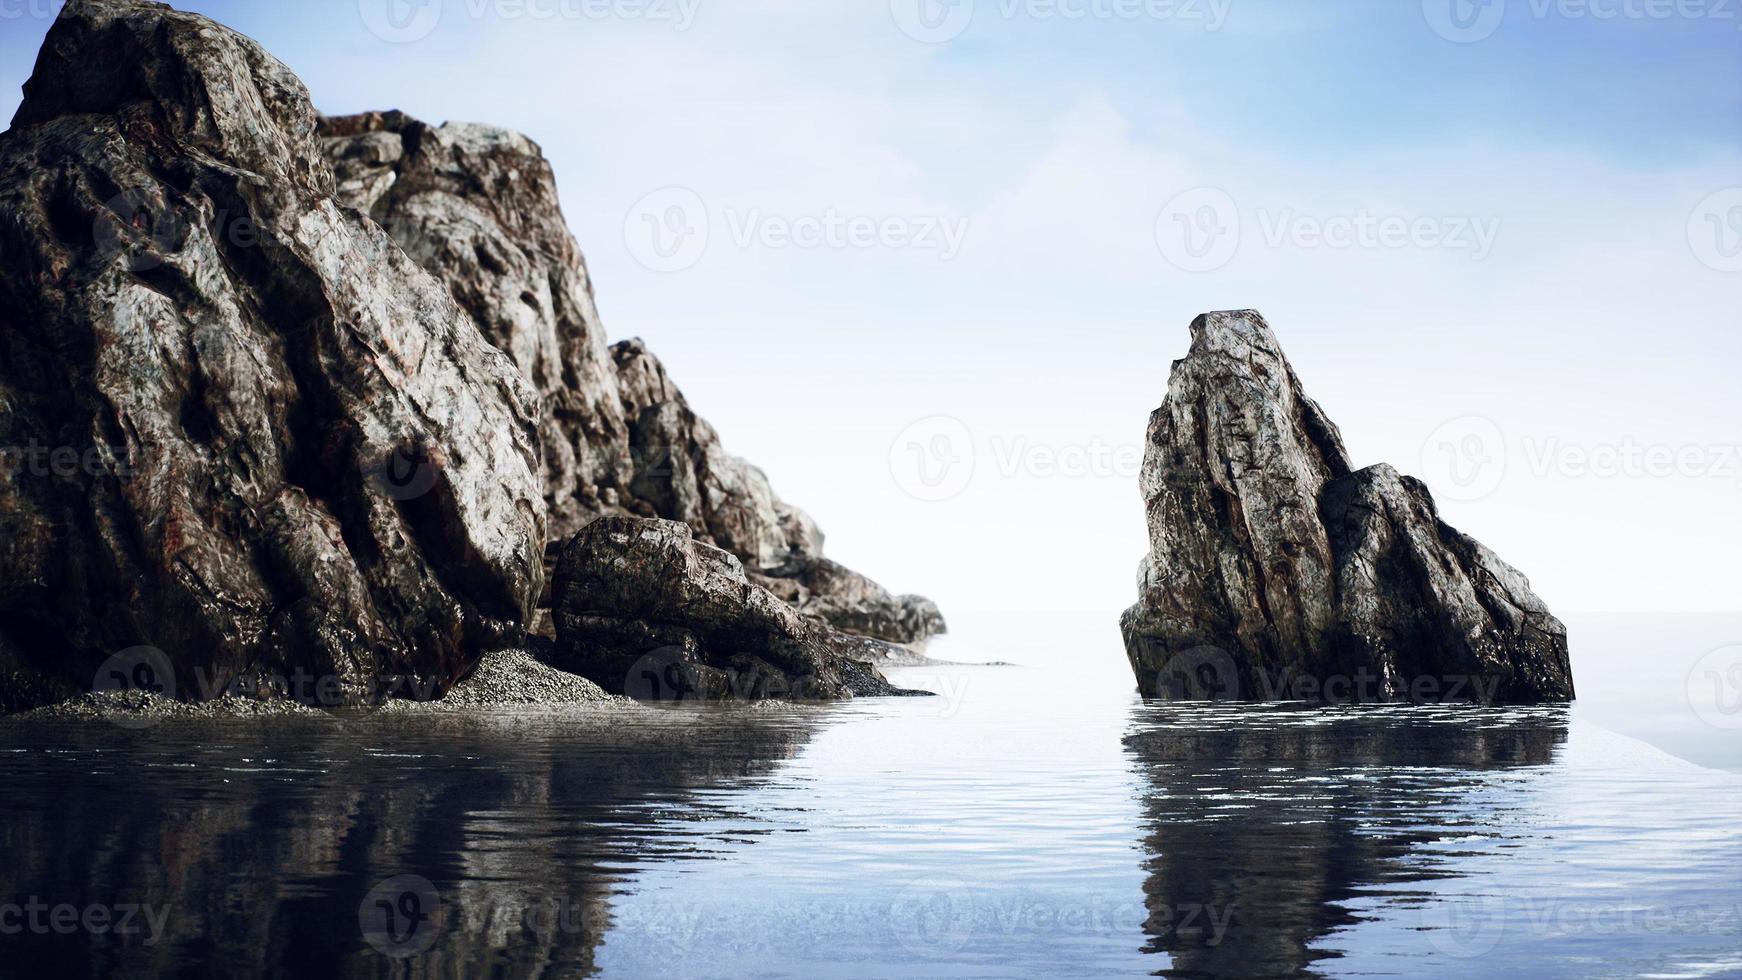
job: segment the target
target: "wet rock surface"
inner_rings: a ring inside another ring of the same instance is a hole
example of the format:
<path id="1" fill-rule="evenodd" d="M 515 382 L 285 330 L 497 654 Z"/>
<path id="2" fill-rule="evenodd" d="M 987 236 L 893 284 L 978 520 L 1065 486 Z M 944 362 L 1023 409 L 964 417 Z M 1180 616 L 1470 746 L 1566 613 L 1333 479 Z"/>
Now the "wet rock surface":
<path id="1" fill-rule="evenodd" d="M 694 539 L 688 524 L 662 520 L 609 515 L 588 525 L 566 545 L 559 556 L 553 588 L 556 636 L 553 664 L 592 679 L 608 691 L 647 700 L 831 700 L 854 696 L 899 694 L 868 661 L 862 648 L 877 641 L 843 634 L 802 615 L 748 578 L 737 556 Z"/>
<path id="2" fill-rule="evenodd" d="M 110 652 L 145 643 L 221 685 L 252 672 L 306 671 L 335 678 L 360 698 L 379 674 L 412 674 L 442 687 L 466 673 L 484 651 L 519 644 L 541 588 L 545 505 L 539 482 L 538 394 L 440 285 L 372 222 L 337 204 L 308 94 L 294 75 L 250 40 L 200 17 L 136 0 L 74 0 L 51 29 L 11 127 L 0 139 L 0 446 L 9 447 L 0 485 L 0 642 L 31 675 L 85 690 Z"/>
<path id="3" fill-rule="evenodd" d="M 1181 699 L 1536 702 L 1571 699 L 1573 692 L 1565 629 L 1532 592 L 1525 577 L 1474 540 L 1441 521 L 1426 486 L 1383 465 L 1353 471 L 1338 429 L 1305 393 L 1266 322 L 1255 311 L 1208 313 L 1192 323 L 1192 351 L 1174 366 L 1166 400 L 1151 417 L 1141 482 L 1152 548 L 1140 568 L 1139 601 L 1122 618 L 1122 631 L 1139 686 L 1146 694 Z"/>
<path id="4" fill-rule="evenodd" d="M 726 451 L 713 427 L 696 413 L 642 340 L 627 340 L 607 347 L 584 257 L 564 221 L 551 168 L 534 142 L 506 129 L 461 121 L 432 126 L 395 110 L 323 119 L 320 128 L 342 201 L 376 220 L 410 256 L 445 283 L 485 336 L 509 355 L 542 397 L 543 477 L 553 549 L 601 514 L 627 514 L 683 521 L 700 541 L 728 550 L 744 563 L 746 574 L 807 614 L 847 631 L 897 643 L 918 643 L 945 630 L 938 607 L 922 597 L 891 594 L 876 583 L 824 557 L 822 533 L 805 513 L 778 498 L 763 471 Z"/>

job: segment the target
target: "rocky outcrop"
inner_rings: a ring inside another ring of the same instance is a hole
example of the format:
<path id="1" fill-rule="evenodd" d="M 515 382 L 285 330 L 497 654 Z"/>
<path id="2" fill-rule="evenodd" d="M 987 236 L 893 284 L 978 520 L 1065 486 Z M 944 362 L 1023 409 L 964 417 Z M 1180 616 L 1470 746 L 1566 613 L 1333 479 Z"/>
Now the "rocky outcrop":
<path id="1" fill-rule="evenodd" d="M 1141 483 L 1152 546 L 1140 569 L 1139 602 L 1124 614 L 1122 628 L 1132 666 L 1144 693 L 1181 699 L 1473 700 L 1511 702 L 1566 700 L 1574 696 L 1564 627 L 1531 591 L 1525 578 L 1486 548 L 1441 521 L 1426 486 L 1383 465 L 1354 472 L 1336 427 L 1306 394 L 1266 322 L 1254 311 L 1211 313 L 1194 320 L 1190 354 L 1174 365 L 1165 402 L 1151 417 Z"/>
<path id="2" fill-rule="evenodd" d="M 343 200 L 383 226 L 410 256 L 446 284 L 486 337 L 507 353 L 542 397 L 543 477 L 553 547 L 602 514 L 626 514 L 682 521 L 700 541 L 725 549 L 743 561 L 747 575 L 809 615 L 848 631 L 896 643 L 918 643 L 945 630 L 937 607 L 921 597 L 892 595 L 874 582 L 823 557 L 823 535 L 806 514 L 778 499 L 762 471 L 724 450 L 714 429 L 693 411 L 656 358 L 636 339 L 607 347 L 585 261 L 562 216 L 551 168 L 534 142 L 507 130 L 465 122 L 431 126 L 397 111 L 323 119 L 324 144 Z"/>
<path id="3" fill-rule="evenodd" d="M 555 664 L 594 680 L 608 691 L 647 700 L 822 700 L 897 693 L 857 649 L 866 640 L 844 635 L 809 618 L 749 580 L 739 559 L 729 552 L 695 540 L 688 525 L 679 522 L 612 515 L 587 524 L 560 552 L 553 589 L 556 632 Z"/>
<path id="4" fill-rule="evenodd" d="M 518 647 L 541 615 L 553 547 L 601 515 L 669 516 L 743 559 L 747 575 L 778 590 L 817 626 L 833 620 L 867 637 L 914 644 L 943 629 L 929 601 L 893 595 L 822 557 L 822 535 L 804 514 L 778 500 L 761 472 L 727 453 L 638 341 L 606 347 L 584 262 L 562 218 L 550 169 L 535 144 L 508 131 L 463 123 L 431 128 L 394 112 L 321 120 L 299 80 L 252 41 L 200 17 L 143 0 L 73 0 L 53 25 L 12 126 L 0 142 L 0 582 L 0 711 L 23 708 L 87 689 L 117 651 L 149 651 L 152 673 L 173 672 L 177 697 L 205 697 L 284 677 L 324 684 L 322 702 L 378 697 L 383 679 L 441 692 L 489 652 Z"/>
<path id="5" fill-rule="evenodd" d="M 487 650 L 519 644 L 541 587 L 546 502 L 540 488 L 538 394 L 439 284 L 374 223 L 340 205 L 316 134 L 317 116 L 299 79 L 250 40 L 202 18 L 138 0 L 72 0 L 51 29 L 11 127 L 0 139 L 0 443 L 11 450 L 0 478 L 0 643 L 35 676 L 88 689 L 106 654 L 141 643 L 162 649 L 174 664 L 218 685 L 256 670 L 332 676 L 349 697 L 367 698 L 376 677 L 403 673 L 451 684 Z"/>

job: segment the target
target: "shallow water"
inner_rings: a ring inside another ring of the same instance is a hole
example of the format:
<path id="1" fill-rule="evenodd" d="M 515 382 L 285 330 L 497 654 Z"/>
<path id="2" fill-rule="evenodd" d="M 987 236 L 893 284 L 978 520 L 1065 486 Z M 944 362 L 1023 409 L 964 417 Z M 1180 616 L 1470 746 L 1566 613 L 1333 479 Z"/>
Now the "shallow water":
<path id="1" fill-rule="evenodd" d="M 485 717 L 398 717 L 161 724 L 152 727 L 0 725 L 0 783 L 7 797 L 0 904 L 135 909 L 133 934 L 47 928 L 0 935 L 0 975 L 635 976 L 947 977 L 1388 975 L 1601 977 L 1742 975 L 1742 776 L 1699 767 L 1594 724 L 1581 708 L 1301 708 L 1142 703 L 1105 666 L 1106 637 L 1094 637 L 1096 670 L 1057 658 L 1042 666 L 930 668 L 900 672 L 899 681 L 943 692 L 935 698 L 866 700 L 823 708 L 517 711 Z"/>

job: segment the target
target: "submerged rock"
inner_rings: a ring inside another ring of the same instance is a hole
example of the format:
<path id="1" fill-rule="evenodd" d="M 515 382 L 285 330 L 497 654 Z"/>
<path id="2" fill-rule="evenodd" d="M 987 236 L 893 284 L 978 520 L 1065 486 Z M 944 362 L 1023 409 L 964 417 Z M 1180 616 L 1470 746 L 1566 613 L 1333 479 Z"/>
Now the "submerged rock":
<path id="1" fill-rule="evenodd" d="M 316 133 L 317 116 L 299 79 L 252 41 L 203 18 L 139 0 L 73 0 L 51 28 L 11 128 L 0 137 L 0 448 L 9 447 L 0 476 L 0 648 L 40 682 L 89 689 L 98 666 L 113 651 L 145 643 L 162 650 L 192 692 L 196 673 L 215 690 L 252 671 L 330 676 L 361 699 L 381 674 L 410 674 L 443 686 L 466 673 L 484 651 L 519 644 L 541 588 L 545 505 L 538 481 L 538 395 L 437 282 L 371 221 L 340 205 Z"/>
<path id="2" fill-rule="evenodd" d="M 1306 394 L 1266 322 L 1254 311 L 1211 313 L 1194 320 L 1190 354 L 1175 364 L 1164 404 L 1151 416 L 1142 479 L 1151 548 L 1140 569 L 1139 602 L 1125 613 L 1121 625 L 1132 666 L 1143 693 L 1179 699 L 1469 700 L 1515 702 L 1567 700 L 1574 696 L 1565 629 L 1532 592 L 1525 577 L 1477 542 L 1441 521 L 1426 486 L 1383 465 L 1353 471 L 1338 429 Z"/>
<path id="3" fill-rule="evenodd" d="M 848 631 L 896 643 L 919 643 L 945 629 L 938 607 L 922 597 L 892 595 L 874 582 L 823 557 L 823 534 L 805 513 L 778 498 L 762 471 L 724 450 L 715 429 L 694 412 L 653 354 L 637 339 L 607 347 L 584 257 L 564 221 L 551 168 L 536 144 L 517 133 L 487 125 L 451 122 L 435 127 L 392 110 L 323 119 L 321 131 L 343 201 L 379 222 L 410 256 L 446 284 L 486 337 L 508 354 L 543 398 L 541 465 L 553 550 L 591 520 L 606 514 L 658 517 L 686 523 L 699 541 L 725 549 L 741 559 L 747 575 L 809 615 Z"/>
<path id="4" fill-rule="evenodd" d="M 686 523 L 609 515 L 586 526 L 560 551 L 553 589 L 557 641 L 553 663 L 598 682 L 605 690 L 647 700 L 823 700 L 898 693 L 858 651 L 870 640 L 842 634 L 806 617 L 750 580 L 736 555 L 696 540 Z"/>

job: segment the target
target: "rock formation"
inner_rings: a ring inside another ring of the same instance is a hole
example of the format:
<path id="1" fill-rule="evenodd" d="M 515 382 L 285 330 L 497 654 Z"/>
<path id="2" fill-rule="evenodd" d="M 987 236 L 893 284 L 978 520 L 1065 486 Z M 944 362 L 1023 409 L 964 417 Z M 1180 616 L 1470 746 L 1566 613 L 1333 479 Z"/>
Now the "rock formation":
<path id="1" fill-rule="evenodd" d="M 823 536 L 807 515 L 777 498 L 763 472 L 724 450 L 714 429 L 695 413 L 643 342 L 632 339 L 607 348 L 584 259 L 562 216 L 551 168 L 534 142 L 507 130 L 465 122 L 431 126 L 395 111 L 325 119 L 321 127 L 342 200 L 373 218 L 416 260 L 448 286 L 485 336 L 509 355 L 543 398 L 543 477 L 554 547 L 601 514 L 628 514 L 682 521 L 699 540 L 728 550 L 743 562 L 748 576 L 806 613 L 848 631 L 898 643 L 919 643 L 945 629 L 936 605 L 918 596 L 897 596 L 823 556 Z"/>
<path id="2" fill-rule="evenodd" d="M 11 127 L 0 139 L 0 444 L 10 450 L 0 478 L 0 642 L 36 675 L 87 689 L 106 654 L 141 643 L 161 648 L 175 664 L 218 684 L 252 670 L 333 676 L 350 697 L 366 697 L 379 675 L 407 673 L 449 684 L 485 650 L 519 643 L 541 587 L 546 505 L 538 483 L 538 395 L 441 286 L 373 223 L 340 206 L 316 135 L 317 116 L 299 79 L 252 41 L 202 18 L 138 0 L 73 0 L 52 26 Z"/>
<path id="3" fill-rule="evenodd" d="M 612 515 L 592 521 L 565 545 L 558 559 L 553 591 L 557 639 L 554 663 L 596 681 L 608 691 L 648 700 L 705 700 L 781 698 L 811 700 L 897 693 L 856 648 L 864 642 L 798 614 L 792 607 L 748 579 L 736 555 L 695 540 L 688 525 L 679 522 Z"/>
<path id="4" fill-rule="evenodd" d="M 1525 577 L 1479 543 L 1440 521 L 1427 487 L 1383 464 L 1354 472 L 1336 427 L 1306 394 L 1264 319 L 1254 311 L 1210 313 L 1193 321 L 1191 352 L 1174 365 L 1165 402 L 1150 419 L 1141 483 L 1152 547 L 1140 569 L 1139 602 L 1125 613 L 1121 625 L 1132 666 L 1143 693 L 1179 699 L 1471 700 L 1511 702 L 1566 700 L 1574 696 L 1564 627 L 1531 591 Z"/>
<path id="5" fill-rule="evenodd" d="M 252 41 L 200 17 L 141 0 L 73 0 L 52 27 L 12 126 L 0 142 L 0 584 L 0 711 L 84 691 L 115 651 L 148 647 L 193 698 L 273 677 L 331 678 L 344 701 L 371 699 L 385 676 L 444 690 L 489 652 L 523 644 L 546 587 L 553 548 L 600 514 L 670 517 L 742 558 L 748 573 L 812 619 L 892 642 L 916 643 L 944 628 L 934 605 L 894 595 L 822 557 L 822 536 L 807 516 L 777 499 L 760 471 L 728 454 L 638 341 L 606 347 L 583 260 L 561 217 L 550 168 L 532 142 L 480 125 L 427 126 L 393 112 L 322 121 L 299 80 Z"/>

